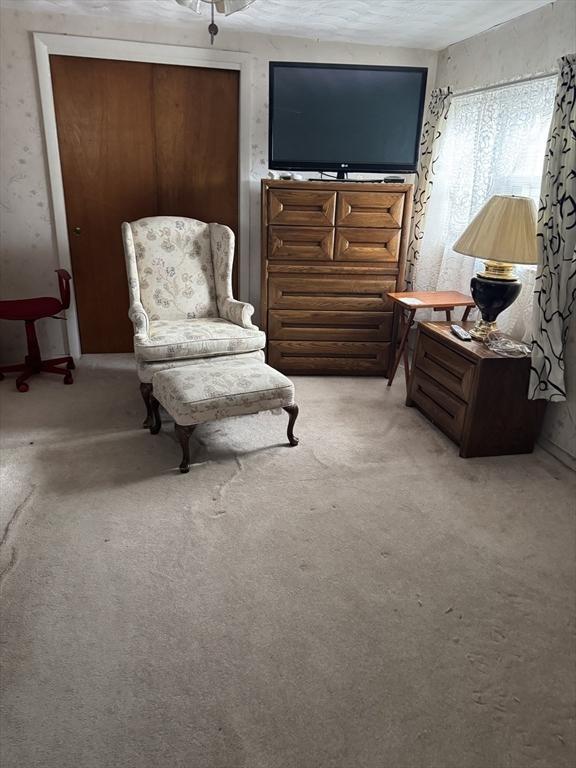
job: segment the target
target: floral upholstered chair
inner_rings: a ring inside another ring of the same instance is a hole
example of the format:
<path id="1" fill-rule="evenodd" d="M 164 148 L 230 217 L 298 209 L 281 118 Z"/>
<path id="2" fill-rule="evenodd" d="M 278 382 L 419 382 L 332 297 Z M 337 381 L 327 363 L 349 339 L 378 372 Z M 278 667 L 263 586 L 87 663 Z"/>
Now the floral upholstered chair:
<path id="1" fill-rule="evenodd" d="M 160 216 L 141 219 L 122 226 L 130 299 L 129 316 L 134 326 L 134 346 L 141 392 L 147 409 L 146 427 L 151 424 L 152 375 L 168 368 L 186 366 L 217 356 L 249 356 L 264 359 L 265 334 L 250 322 L 254 309 L 251 305 L 234 299 L 232 293 L 232 270 L 234 251 L 234 234 L 227 226 L 179 217 Z"/>

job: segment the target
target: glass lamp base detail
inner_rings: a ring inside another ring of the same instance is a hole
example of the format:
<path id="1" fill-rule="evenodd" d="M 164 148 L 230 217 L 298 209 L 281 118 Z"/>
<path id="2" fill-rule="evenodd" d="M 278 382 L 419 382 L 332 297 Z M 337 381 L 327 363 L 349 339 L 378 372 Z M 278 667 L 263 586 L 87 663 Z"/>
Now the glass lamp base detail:
<path id="1" fill-rule="evenodd" d="M 469 330 L 471 336 L 475 341 L 485 342 L 496 333 L 498 333 L 497 325 L 495 321 L 486 321 L 479 318 L 475 323 L 474 327 Z"/>

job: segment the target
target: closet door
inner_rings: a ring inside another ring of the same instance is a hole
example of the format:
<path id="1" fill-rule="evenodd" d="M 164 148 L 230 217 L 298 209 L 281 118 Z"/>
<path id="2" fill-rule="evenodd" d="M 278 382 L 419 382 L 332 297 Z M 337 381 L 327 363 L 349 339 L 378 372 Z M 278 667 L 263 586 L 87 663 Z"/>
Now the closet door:
<path id="1" fill-rule="evenodd" d="M 77 304 L 82 353 L 124 352 L 132 350 L 133 329 L 127 315 L 129 302 L 120 223 L 155 214 L 157 207 L 157 192 L 154 136 L 152 119 L 152 64 L 51 55 L 50 60 L 64 189 L 74 288 Z"/>
<path id="2" fill-rule="evenodd" d="M 129 302 L 120 227 L 122 222 L 155 215 L 183 216 L 228 224 L 238 236 L 239 73 L 235 71 L 63 56 L 50 57 L 75 294 L 83 353 L 124 352 L 132 350 L 133 328 L 127 316 Z"/>
<path id="3" fill-rule="evenodd" d="M 238 236 L 239 136 L 239 72 L 230 70 L 162 65 L 153 65 L 154 107 L 154 129 L 156 141 L 156 159 L 158 194 L 158 214 L 179 215 L 225 224 Z"/>

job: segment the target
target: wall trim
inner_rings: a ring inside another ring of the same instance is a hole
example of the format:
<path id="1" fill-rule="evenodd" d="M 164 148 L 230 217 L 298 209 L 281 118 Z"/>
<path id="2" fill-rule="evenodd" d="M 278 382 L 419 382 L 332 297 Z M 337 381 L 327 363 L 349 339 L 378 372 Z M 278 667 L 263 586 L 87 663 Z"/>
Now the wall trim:
<path id="1" fill-rule="evenodd" d="M 576 458 L 566 451 L 558 446 L 550 440 L 541 436 L 537 442 L 540 447 L 568 468 L 575 472 L 576 472 Z"/>
<path id="2" fill-rule="evenodd" d="M 240 74 L 239 159 L 239 223 L 238 242 L 239 264 L 239 298 L 248 302 L 250 293 L 250 212 L 249 208 L 250 186 L 250 119 L 251 97 L 251 58 L 247 53 L 183 46 L 35 32 L 33 36 L 47 159 L 58 264 L 72 272 L 65 204 L 49 58 L 50 54 L 95 58 L 238 70 Z M 81 355 L 77 308 L 73 289 L 71 303 L 67 313 L 65 342 L 71 355 L 78 359 Z"/>

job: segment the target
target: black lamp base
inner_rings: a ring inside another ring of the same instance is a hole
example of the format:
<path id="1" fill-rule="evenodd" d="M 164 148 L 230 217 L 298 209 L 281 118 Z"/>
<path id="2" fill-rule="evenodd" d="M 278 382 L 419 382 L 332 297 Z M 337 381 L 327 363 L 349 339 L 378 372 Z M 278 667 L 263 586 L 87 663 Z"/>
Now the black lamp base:
<path id="1" fill-rule="evenodd" d="M 495 279 L 491 280 L 475 275 L 471 280 L 471 295 L 481 314 L 481 318 L 469 332 L 474 339 L 481 341 L 486 341 L 490 335 L 498 331 L 496 321 L 499 314 L 514 303 L 521 291 L 521 282 L 517 279 L 509 280 Z"/>

